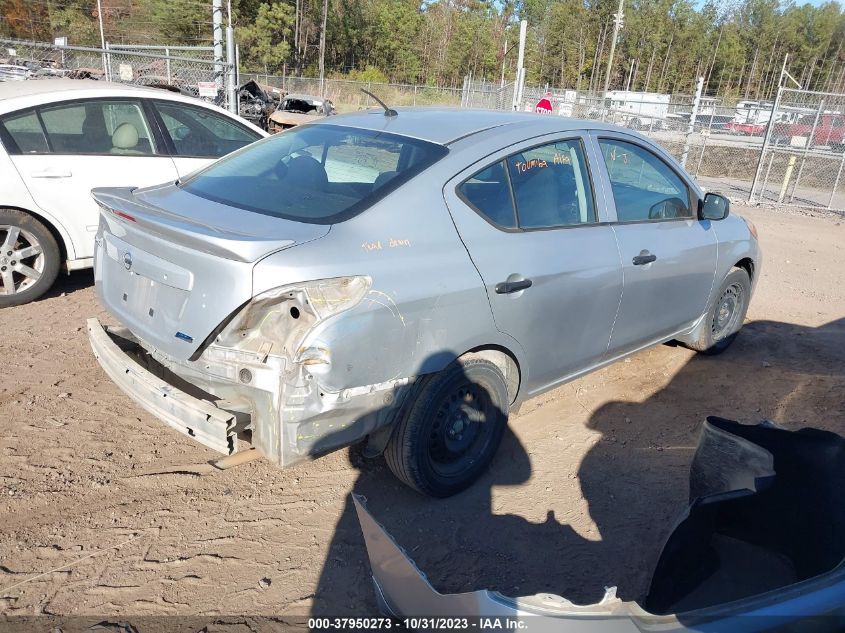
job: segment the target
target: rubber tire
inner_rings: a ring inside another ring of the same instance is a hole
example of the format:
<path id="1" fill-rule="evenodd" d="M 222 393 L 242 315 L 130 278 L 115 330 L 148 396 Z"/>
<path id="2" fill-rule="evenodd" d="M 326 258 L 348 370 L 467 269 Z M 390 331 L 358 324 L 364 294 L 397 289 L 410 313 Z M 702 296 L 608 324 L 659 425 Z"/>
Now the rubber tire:
<path id="1" fill-rule="evenodd" d="M 750 301 L 751 291 L 751 281 L 746 270 L 739 268 L 733 268 L 726 276 L 708 309 L 705 319 L 708 325 L 712 323 L 722 295 L 729 286 L 737 282 L 743 287 L 743 301 L 739 326 L 735 332 L 717 342 L 713 341 L 711 327 L 704 328 L 698 340 L 693 343 L 687 343 L 686 346 L 705 355 L 716 355 L 722 353 L 733 343 L 740 331 L 745 318 Z"/>
<path id="2" fill-rule="evenodd" d="M 389 468 L 399 480 L 422 494 L 439 498 L 449 497 L 467 488 L 485 472 L 498 449 L 506 425 L 509 402 L 507 385 L 501 371 L 494 363 L 484 359 L 471 357 L 453 362 L 440 372 L 426 376 L 418 384 L 417 388 L 392 434 L 384 453 Z M 430 430 L 429 424 L 440 403 L 442 397 L 466 379 L 483 388 L 492 402 L 494 411 L 487 422 L 495 425 L 490 439 L 481 456 L 463 476 L 448 479 L 439 475 L 428 466 L 428 438 Z"/>
<path id="3" fill-rule="evenodd" d="M 61 260 L 60 250 L 51 232 L 38 220 L 25 212 L 14 209 L 0 208 L 0 225 L 10 225 L 17 226 L 33 234 L 38 240 L 45 256 L 44 270 L 40 279 L 27 290 L 10 296 L 0 294 L 0 308 L 9 307 L 28 303 L 42 296 L 53 284 L 59 272 Z"/>

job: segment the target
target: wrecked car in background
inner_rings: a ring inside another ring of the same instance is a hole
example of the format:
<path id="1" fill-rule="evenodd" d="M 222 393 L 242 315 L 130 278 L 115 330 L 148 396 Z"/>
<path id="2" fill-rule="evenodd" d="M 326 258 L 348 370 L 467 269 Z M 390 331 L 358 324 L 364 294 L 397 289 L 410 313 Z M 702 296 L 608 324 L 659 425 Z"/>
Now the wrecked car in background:
<path id="1" fill-rule="evenodd" d="M 251 80 L 241 86 L 238 91 L 239 103 L 239 115 L 262 129 L 268 132 L 268 117 L 277 109 L 283 93 L 280 89 Z"/>
<path id="2" fill-rule="evenodd" d="M 286 94 L 274 112 L 269 115 L 268 131 L 274 133 L 313 121 L 318 117 L 326 117 L 337 113 L 331 101 L 317 96 L 298 94 Z"/>
<path id="3" fill-rule="evenodd" d="M 448 628 L 431 623 L 451 619 L 452 628 L 471 628 L 461 623 L 499 617 L 503 630 L 592 632 L 692 631 L 733 632 L 768 631 L 845 631 L 845 437 L 812 428 L 791 432 L 767 422 L 749 426 L 711 416 L 704 424 L 690 472 L 689 489 L 690 505 L 665 542 L 643 604 L 619 600 L 615 587 L 609 587 L 600 603 L 579 606 L 558 595 L 546 594 L 515 598 L 486 590 L 454 594 L 438 594 L 422 572 L 369 512 L 361 495 L 352 496 L 367 548 L 377 600 L 382 611 L 408 624 L 409 628 Z"/>
<path id="4" fill-rule="evenodd" d="M 741 328 L 759 270 L 760 254 L 753 225 L 730 213 L 727 198 L 703 191 L 662 148 L 637 133 L 604 124 L 528 114 L 421 108 L 364 112 L 322 119 L 261 141 L 175 183 L 149 188 L 98 188 L 92 193 L 102 209 L 94 259 L 97 298 L 123 327 L 110 333 L 95 319 L 88 321 L 89 338 L 100 364 L 118 386 L 170 426 L 219 451 L 234 453 L 240 433 L 277 465 L 286 466 L 367 438 L 369 455 L 383 452 L 392 471 L 406 484 L 430 496 L 449 496 L 469 486 L 486 468 L 498 448 L 511 406 L 648 346 L 674 339 L 706 354 L 726 350 Z"/>
<path id="5" fill-rule="evenodd" d="M 0 64 L 0 81 L 22 81 L 27 79 L 32 75 L 32 71 L 27 67 L 22 65 L 4 64 Z"/>

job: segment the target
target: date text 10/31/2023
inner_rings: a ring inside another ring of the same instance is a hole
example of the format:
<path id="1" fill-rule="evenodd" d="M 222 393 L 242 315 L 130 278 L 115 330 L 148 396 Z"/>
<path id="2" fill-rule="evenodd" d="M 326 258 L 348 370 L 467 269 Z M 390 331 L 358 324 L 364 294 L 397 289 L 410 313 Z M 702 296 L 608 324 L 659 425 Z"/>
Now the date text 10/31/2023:
<path id="1" fill-rule="evenodd" d="M 514 631 L 525 630 L 528 626 L 528 622 L 523 619 L 496 617 L 467 618 L 463 617 L 411 617 L 399 619 L 393 619 L 384 617 L 364 618 L 309 618 L 308 623 L 309 630 L 336 630 L 353 631 L 401 629 L 416 630 L 466 630 L 489 631 Z"/>

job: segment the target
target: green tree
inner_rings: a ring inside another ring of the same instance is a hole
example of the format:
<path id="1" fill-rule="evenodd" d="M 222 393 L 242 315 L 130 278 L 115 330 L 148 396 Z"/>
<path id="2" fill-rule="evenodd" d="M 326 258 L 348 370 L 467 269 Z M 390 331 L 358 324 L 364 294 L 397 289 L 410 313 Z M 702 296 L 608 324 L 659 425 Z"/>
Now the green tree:
<path id="1" fill-rule="evenodd" d="M 280 72 L 290 56 L 291 50 L 290 42 L 295 18 L 294 11 L 289 4 L 274 1 L 272 4 L 264 3 L 259 6 L 257 15 L 252 25 L 237 27 L 237 38 L 241 45 L 242 64 L 260 69 L 266 69 L 271 72 Z"/>
<path id="2" fill-rule="evenodd" d="M 71 45 L 92 46 L 100 46 L 100 40 L 98 22 L 95 12 L 97 6 L 88 0 L 54 0 L 48 4 L 48 11 L 52 37 L 66 36 Z"/>

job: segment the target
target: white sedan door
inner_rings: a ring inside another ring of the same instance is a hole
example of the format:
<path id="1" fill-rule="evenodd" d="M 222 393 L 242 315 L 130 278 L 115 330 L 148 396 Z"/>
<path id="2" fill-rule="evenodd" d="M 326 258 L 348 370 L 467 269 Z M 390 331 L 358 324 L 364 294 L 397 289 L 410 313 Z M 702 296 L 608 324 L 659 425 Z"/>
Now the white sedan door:
<path id="1" fill-rule="evenodd" d="M 148 186 L 175 180 L 178 174 L 172 159 L 157 146 L 139 99 L 108 98 L 61 102 L 4 116 L 4 125 L 18 147 L 9 152 L 16 168 L 38 207 L 61 221 L 72 237 L 76 259 L 93 257 L 95 236 L 100 210 L 90 195 L 91 188 L 109 186 Z"/>

